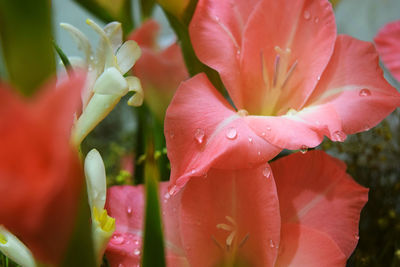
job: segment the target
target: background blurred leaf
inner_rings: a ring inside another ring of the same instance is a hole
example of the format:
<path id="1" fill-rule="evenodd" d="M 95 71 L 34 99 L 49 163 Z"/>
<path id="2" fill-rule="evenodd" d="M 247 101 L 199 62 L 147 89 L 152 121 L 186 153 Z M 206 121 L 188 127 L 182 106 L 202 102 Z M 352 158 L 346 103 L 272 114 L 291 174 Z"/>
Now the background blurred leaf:
<path id="1" fill-rule="evenodd" d="M 128 34 L 134 27 L 133 13 L 131 11 L 131 0 L 73 0 L 79 4 L 98 18 L 107 23 L 114 21 L 118 21 L 122 23 L 124 34 Z"/>
<path id="2" fill-rule="evenodd" d="M 13 85 L 25 95 L 32 95 L 45 80 L 55 73 L 55 60 L 52 40 L 51 9 L 49 0 L 38 0 L 34 1 L 18 0 L 0 0 L 0 33 L 2 41 L 2 49 L 9 80 Z"/>
<path id="3" fill-rule="evenodd" d="M 90 210 L 88 204 L 87 193 L 86 188 L 87 187 L 83 186 L 81 197 L 80 206 L 78 207 L 78 211 L 76 223 L 73 234 L 71 238 L 65 259 L 61 265 L 61 267 L 81 266 L 90 267 L 96 267 L 96 263 L 95 258 L 91 233 L 92 233 L 90 221 Z"/>
<path id="4" fill-rule="evenodd" d="M 158 167 L 153 157 L 148 157 L 145 166 L 145 182 L 146 196 L 145 219 L 144 237 L 143 244 L 142 267 L 161 267 L 166 266 L 165 260 L 164 243 L 161 220 L 158 186 L 159 180 L 159 174 Z M 147 155 L 154 155 L 154 147 L 151 141 L 149 141 L 147 149 Z M 151 136 L 148 140 L 152 139 Z"/>
<path id="5" fill-rule="evenodd" d="M 146 19 L 151 17 L 153 9 L 154 9 L 156 2 L 155 0 L 140 0 L 141 12 L 141 18 L 143 22 Z"/>

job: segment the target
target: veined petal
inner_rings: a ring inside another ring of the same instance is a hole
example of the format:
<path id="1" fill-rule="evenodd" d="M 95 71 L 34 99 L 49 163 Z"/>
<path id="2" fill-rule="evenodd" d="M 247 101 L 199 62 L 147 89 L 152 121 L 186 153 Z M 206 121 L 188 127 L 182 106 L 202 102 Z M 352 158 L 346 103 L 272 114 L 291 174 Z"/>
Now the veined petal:
<path id="1" fill-rule="evenodd" d="M 171 187 L 180 188 L 193 176 L 200 177 L 206 173 L 210 167 L 229 169 L 247 168 L 261 162 L 267 162 L 281 150 L 270 144 L 253 132 L 246 122 L 245 111 L 235 112 L 228 102 L 221 96 L 208 80 L 204 74 L 199 74 L 180 85 L 167 111 L 164 130 L 167 144 L 168 156 L 171 162 Z"/>
<path id="2" fill-rule="evenodd" d="M 73 26 L 67 23 L 60 23 L 60 26 L 68 32 L 78 45 L 78 49 L 79 49 L 85 53 L 85 54 L 87 65 L 90 65 L 91 63 L 92 49 L 90 43 L 88 39 L 80 30 Z"/>
<path id="3" fill-rule="evenodd" d="M 240 61 L 242 49 L 244 29 L 252 12 L 256 9 L 260 0 L 255 0 L 247 1 L 241 0 L 225 1 L 200 0 L 197 5 L 189 29 L 193 47 L 199 59 L 204 63 L 218 71 L 235 104 L 239 108 L 244 108 L 240 89 L 241 85 Z"/>
<path id="4" fill-rule="evenodd" d="M 283 115 L 291 108 L 299 110 L 305 102 L 314 89 L 333 52 L 336 35 L 336 28 L 333 11 L 329 2 L 324 0 L 272 1 L 263 0 L 251 16 L 245 29 L 241 59 L 240 75 L 242 79 L 242 84 L 231 85 L 225 84 L 229 92 L 236 91 L 232 95 L 239 95 L 242 99 L 242 105 L 237 107 L 248 109 L 251 114 L 262 115 Z M 235 105 L 237 99 L 233 98 Z"/>
<path id="5" fill-rule="evenodd" d="M 96 149 L 92 149 L 87 155 L 85 159 L 84 168 L 86 179 L 87 188 L 88 194 L 89 205 L 93 214 L 93 208 L 96 207 L 99 211 L 103 209 L 105 204 L 106 198 L 106 176 L 104 164 L 102 158 L 100 154 Z"/>
<path id="6" fill-rule="evenodd" d="M 398 20 L 387 24 L 379 31 L 377 35 L 374 39 L 377 49 L 382 61 L 396 79 L 400 82 L 400 20 Z"/>
<path id="7" fill-rule="evenodd" d="M 282 224 L 282 234 L 279 255 L 275 267 L 285 267 L 289 266 L 302 267 L 332 267 L 345 266 L 347 258 L 345 256 L 340 250 L 338 246 L 326 235 L 312 228 L 299 224 Z"/>
<path id="8" fill-rule="evenodd" d="M 105 69 L 103 73 L 99 76 L 94 85 L 93 89 L 94 93 L 106 95 L 117 95 L 121 97 L 127 93 L 128 91 L 128 84 L 126 80 L 120 72 L 114 67 L 110 67 L 110 68 Z"/>
<path id="9" fill-rule="evenodd" d="M 272 170 L 275 178 L 279 199 L 282 220 L 282 224 L 299 224 L 303 227 L 307 227 L 322 233 L 335 242 L 343 254 L 345 258 L 349 257 L 358 243 L 358 227 L 361 210 L 367 201 L 368 197 L 368 189 L 359 185 L 346 173 L 343 163 L 321 151 L 313 150 L 304 154 L 298 153 L 279 159 L 271 164 Z M 296 240 L 297 235 L 290 236 L 290 242 L 302 242 L 300 232 L 300 239 Z"/>
<path id="10" fill-rule="evenodd" d="M 266 163 L 256 168 L 236 170 L 221 170 L 211 169 L 206 177 L 202 179 L 193 179 L 188 182 L 182 193 L 181 220 L 181 230 L 182 240 L 191 266 L 238 266 L 232 263 L 243 263 L 239 266 L 273 266 L 278 252 L 280 236 L 280 220 L 278 200 L 273 176 L 269 165 Z M 231 263 L 231 265 L 223 265 L 222 263 Z"/>
<path id="11" fill-rule="evenodd" d="M 114 55 L 115 54 L 120 46 L 121 46 L 123 39 L 122 40 L 123 36 L 122 30 L 121 23 L 117 22 L 112 22 L 105 25 L 105 27 L 103 29 L 107 36 L 110 41 L 111 46 L 113 50 Z"/>
<path id="12" fill-rule="evenodd" d="M 337 38 L 334 52 L 332 58 L 315 90 L 306 104 L 305 107 L 328 105 L 332 105 L 335 109 L 342 122 L 342 131 L 346 134 L 351 134 L 363 131 L 373 127 L 400 105 L 400 95 L 397 90 L 388 84 L 384 78 L 378 62 L 378 55 L 374 47 L 371 43 L 360 41 L 348 36 L 342 35 Z M 330 120 L 328 117 L 321 123 L 330 124 Z"/>
<path id="13" fill-rule="evenodd" d="M 122 74 L 124 74 L 128 72 L 132 67 L 141 55 L 141 50 L 137 43 L 136 42 L 132 40 L 128 40 L 119 48 L 116 54 L 117 62 L 119 68 Z"/>

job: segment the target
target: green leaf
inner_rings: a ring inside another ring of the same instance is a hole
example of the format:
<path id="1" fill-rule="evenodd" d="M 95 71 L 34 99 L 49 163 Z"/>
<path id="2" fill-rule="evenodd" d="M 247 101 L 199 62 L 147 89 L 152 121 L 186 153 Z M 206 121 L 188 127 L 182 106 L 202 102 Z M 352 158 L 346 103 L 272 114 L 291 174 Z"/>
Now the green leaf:
<path id="1" fill-rule="evenodd" d="M 82 266 L 89 267 L 97 267 L 94 252 L 92 237 L 92 231 L 90 221 L 90 210 L 88 204 L 86 187 L 84 186 L 82 190 L 81 197 L 79 204 L 77 218 L 75 227 L 69 245 L 65 258 L 60 267 Z"/>
<path id="2" fill-rule="evenodd" d="M 71 66 L 70 62 L 68 58 L 63 51 L 57 44 L 53 39 L 53 44 L 55 49 L 63 64 L 67 71 L 70 68 Z"/>
<path id="3" fill-rule="evenodd" d="M 142 267 L 162 267 L 166 266 L 165 258 L 163 234 L 162 230 L 161 221 L 158 186 L 159 180 L 159 174 L 156 162 L 153 157 L 148 157 L 145 167 L 145 180 L 146 197 L 145 218 L 145 222 L 143 246 Z M 147 155 L 154 155 L 154 147 L 152 141 L 148 142 Z M 148 140 L 153 140 L 149 138 Z"/>
<path id="4" fill-rule="evenodd" d="M 47 0 L 25 1 L 27 0 L 0 0 L 0 33 L 2 41 L 2 46 L 4 58 L 9 80 L 19 91 L 28 96 L 33 94 L 44 81 L 54 74 L 56 70 L 54 53 L 52 43 L 51 10 L 51 2 Z"/>
<path id="5" fill-rule="evenodd" d="M 191 0 L 183 16 L 182 21 L 177 18 L 173 15 L 164 9 L 164 11 L 171 26 L 175 32 L 178 37 L 181 47 L 184 59 L 190 76 L 193 76 L 199 73 L 203 72 L 207 75 L 209 79 L 213 84 L 221 93 L 225 94 L 225 89 L 223 84 L 220 78 L 218 73 L 201 62 L 197 57 L 195 53 L 190 39 L 188 27 L 194 12 L 195 8 L 197 4 L 197 0 Z"/>

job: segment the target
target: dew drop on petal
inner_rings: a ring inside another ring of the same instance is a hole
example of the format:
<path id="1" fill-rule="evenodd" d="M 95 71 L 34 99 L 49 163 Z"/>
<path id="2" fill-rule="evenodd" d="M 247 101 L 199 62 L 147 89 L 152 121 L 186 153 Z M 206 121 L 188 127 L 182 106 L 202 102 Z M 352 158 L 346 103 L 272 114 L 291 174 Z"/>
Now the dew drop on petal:
<path id="1" fill-rule="evenodd" d="M 265 167 L 262 172 L 263 176 L 267 178 L 267 179 L 271 177 L 271 169 L 269 165 Z"/>
<path id="2" fill-rule="evenodd" d="M 126 213 L 129 215 L 133 214 L 132 213 L 132 207 L 131 206 L 127 206 Z"/>
<path id="3" fill-rule="evenodd" d="M 359 96 L 363 97 L 372 95 L 371 94 L 371 91 L 368 89 L 364 88 L 360 90 L 359 95 Z"/>
<path id="4" fill-rule="evenodd" d="M 303 144 L 300 148 L 300 152 L 303 154 L 304 154 L 308 151 L 308 147 L 304 145 Z"/>
<path id="5" fill-rule="evenodd" d="M 253 143 L 253 138 L 251 137 L 248 138 L 249 143 Z"/>
<path id="6" fill-rule="evenodd" d="M 261 135 L 263 137 L 265 137 L 266 133 L 264 132 L 262 132 Z"/>
<path id="7" fill-rule="evenodd" d="M 235 128 L 231 127 L 229 128 L 228 129 L 226 133 L 226 138 L 231 139 L 229 140 L 233 140 L 236 139 L 237 135 L 237 130 Z"/>
<path id="8" fill-rule="evenodd" d="M 236 54 L 236 58 L 239 60 L 241 56 L 241 51 L 239 50 L 237 50 Z"/>
<path id="9" fill-rule="evenodd" d="M 193 175 L 197 172 L 196 169 L 192 169 L 191 172 L 192 176 Z"/>
<path id="10" fill-rule="evenodd" d="M 260 150 L 259 152 L 258 150 L 257 155 L 260 156 L 261 154 Z"/>
<path id="11" fill-rule="evenodd" d="M 140 250 L 137 248 L 135 248 L 133 252 L 133 254 L 137 256 L 140 255 Z"/>
<path id="12" fill-rule="evenodd" d="M 319 21 L 319 17 L 315 17 L 314 20 L 315 23 L 318 23 Z"/>
<path id="13" fill-rule="evenodd" d="M 355 234 L 354 237 L 356 240 L 359 240 L 360 238 L 358 234 Z"/>
<path id="14" fill-rule="evenodd" d="M 172 139 L 174 139 L 174 135 L 175 136 L 173 132 L 172 131 L 169 133 L 169 137 Z"/>
<path id="15" fill-rule="evenodd" d="M 117 265 L 119 266 L 117 267 L 126 267 L 121 263 Z"/>
<path id="16" fill-rule="evenodd" d="M 304 11 L 303 15 L 304 19 L 309 20 L 311 16 L 310 12 L 306 10 L 307 11 Z"/>
<path id="17" fill-rule="evenodd" d="M 317 81 L 320 81 L 321 77 L 322 76 L 317 76 Z"/>
<path id="18" fill-rule="evenodd" d="M 164 194 L 164 198 L 167 199 L 169 199 L 171 195 L 170 194 L 169 192 L 168 192 Z"/>
<path id="19" fill-rule="evenodd" d="M 273 240 L 271 239 L 270 238 L 269 245 L 271 248 L 275 248 L 275 244 Z"/>
<path id="20" fill-rule="evenodd" d="M 205 131 L 203 129 L 199 128 L 198 127 L 195 131 L 194 137 L 198 144 L 202 144 L 204 140 L 205 135 Z"/>
<path id="21" fill-rule="evenodd" d="M 120 234 L 114 234 L 111 239 L 111 243 L 118 245 L 122 244 L 125 240 L 124 237 Z"/>
<path id="22" fill-rule="evenodd" d="M 170 196 L 174 194 L 177 188 L 177 186 L 175 185 L 170 188 L 168 193 Z"/>
<path id="23" fill-rule="evenodd" d="M 266 129 L 269 133 L 271 131 L 271 127 L 269 126 L 267 126 Z"/>
<path id="24" fill-rule="evenodd" d="M 239 109 L 241 110 L 237 110 L 239 111 L 237 112 L 239 116 L 244 117 L 249 115 L 248 111 L 244 109 Z"/>
<path id="25" fill-rule="evenodd" d="M 346 134 L 344 132 L 340 131 L 335 131 L 332 136 L 332 140 L 335 141 L 343 142 L 346 138 Z"/>

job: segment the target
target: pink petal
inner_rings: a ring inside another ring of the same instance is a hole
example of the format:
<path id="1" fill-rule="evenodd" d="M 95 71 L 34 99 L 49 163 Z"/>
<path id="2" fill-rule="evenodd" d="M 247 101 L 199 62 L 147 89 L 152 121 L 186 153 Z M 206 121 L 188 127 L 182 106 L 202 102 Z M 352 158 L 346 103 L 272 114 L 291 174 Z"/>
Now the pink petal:
<path id="1" fill-rule="evenodd" d="M 305 267 L 332 267 L 345 266 L 346 262 L 346 258 L 335 243 L 327 236 L 323 233 L 303 225 L 295 224 L 284 224 L 282 227 L 282 235 L 279 255 L 275 267 L 284 267 L 288 266 Z"/>
<path id="2" fill-rule="evenodd" d="M 129 35 L 128 40 L 133 40 L 137 42 L 141 48 L 145 47 L 154 49 L 157 48 L 157 44 L 156 39 L 158 35 L 160 28 L 159 24 L 154 20 L 150 19 L 145 22 L 142 25 Z"/>
<path id="3" fill-rule="evenodd" d="M 379 31 L 377 35 L 374 39 L 377 49 L 382 61 L 396 79 L 400 82 L 400 20 L 386 24 L 380 31 Z"/>
<path id="4" fill-rule="evenodd" d="M 224 169 L 232 169 L 245 168 L 269 160 L 281 150 L 271 145 L 253 132 L 247 125 L 244 117 L 240 116 L 217 91 L 208 80 L 204 74 L 200 74 L 183 83 L 178 89 L 167 111 L 165 123 L 165 133 L 167 144 L 168 156 L 171 162 L 171 185 L 177 189 L 182 188 L 187 181 L 193 176 L 204 176 L 211 166 Z"/>
<path id="5" fill-rule="evenodd" d="M 122 264 L 126 266 L 139 266 L 141 256 L 144 218 L 143 214 L 145 202 L 144 195 L 144 187 L 140 185 L 138 186 L 115 186 L 108 189 L 107 196 L 106 208 L 110 216 L 116 218 L 116 229 L 108 245 L 106 253 L 111 266 L 118 266 Z M 179 266 L 186 266 L 187 262 L 182 246 L 180 238 L 179 217 L 179 208 L 181 193 L 171 197 L 167 192 L 167 183 L 160 183 L 160 196 L 164 229 L 165 246 L 167 255 L 167 265 L 172 267 Z"/>
<path id="6" fill-rule="evenodd" d="M 236 254 L 236 259 L 249 264 L 243 266 L 273 266 L 278 251 L 280 230 L 280 220 L 278 202 L 274 180 L 269 165 L 265 164 L 257 168 L 232 171 L 211 169 L 207 177 L 202 179 L 192 179 L 185 188 L 182 195 L 181 218 L 181 229 L 183 243 L 191 266 L 216 266 L 222 262 L 227 254 L 227 246 L 226 241 L 231 231 L 216 228 L 218 224 L 234 225 L 227 216 L 233 219 L 237 226 L 232 228 L 237 231 L 231 246 L 231 250 L 237 249 Z"/>
<path id="7" fill-rule="evenodd" d="M 240 66 L 239 62 L 243 39 L 244 29 L 252 12 L 255 10 L 260 0 L 244 0 L 223 1 L 199 0 L 189 28 L 191 40 L 196 54 L 200 60 L 220 73 L 222 79 L 237 107 L 243 108 L 240 89 L 236 88 L 241 85 Z"/>
<path id="8" fill-rule="evenodd" d="M 293 223 L 298 223 L 302 226 L 311 228 L 322 233 L 334 241 L 347 259 L 351 254 L 358 243 L 358 228 L 360 213 L 368 198 L 368 189 L 360 186 L 346 173 L 343 164 L 321 151 L 316 150 L 308 152 L 304 155 L 300 153 L 294 154 L 276 161 L 271 164 L 277 186 L 282 219 L 282 224 Z"/>
<path id="9" fill-rule="evenodd" d="M 271 0 L 264 0 L 256 9 L 249 20 L 244 35 L 240 74 L 243 80 L 242 84 L 234 86 L 226 84 L 227 89 L 241 95 L 243 108 L 248 109 L 251 114 L 278 115 L 284 114 L 291 108 L 299 110 L 312 92 L 316 85 L 333 52 L 336 35 L 336 28 L 333 11 L 329 1 L 323 0 L 269 1 Z M 289 55 L 285 56 L 281 54 L 279 63 L 281 70 L 277 72 L 283 78 L 277 80 L 278 99 L 275 108 L 270 107 L 273 102 L 274 94 L 273 83 L 275 72 L 275 64 L 277 56 L 276 46 L 283 50 L 290 49 Z M 284 86 L 283 84 L 293 64 L 297 64 Z"/>
<path id="10" fill-rule="evenodd" d="M 333 105 L 338 115 L 342 121 L 342 127 L 343 135 L 367 130 L 377 124 L 394 110 L 400 103 L 400 94 L 391 86 L 386 81 L 383 77 L 383 73 L 379 66 L 378 56 L 374 47 L 371 43 L 360 41 L 348 36 L 342 35 L 337 38 L 334 53 L 317 87 L 307 102 L 305 106 L 310 107 L 325 105 Z M 330 118 L 327 118 L 323 123 L 330 124 Z M 333 140 L 337 139 L 333 133 L 329 137 Z"/>
<path id="11" fill-rule="evenodd" d="M 336 112 L 333 106 L 326 105 L 324 106 L 317 106 L 312 108 L 304 109 L 291 115 L 277 116 L 249 116 L 245 118 L 248 124 L 256 134 L 260 136 L 268 142 L 282 148 L 291 149 L 305 149 L 318 146 L 322 142 L 324 135 L 329 136 L 341 129 L 341 121 Z"/>

